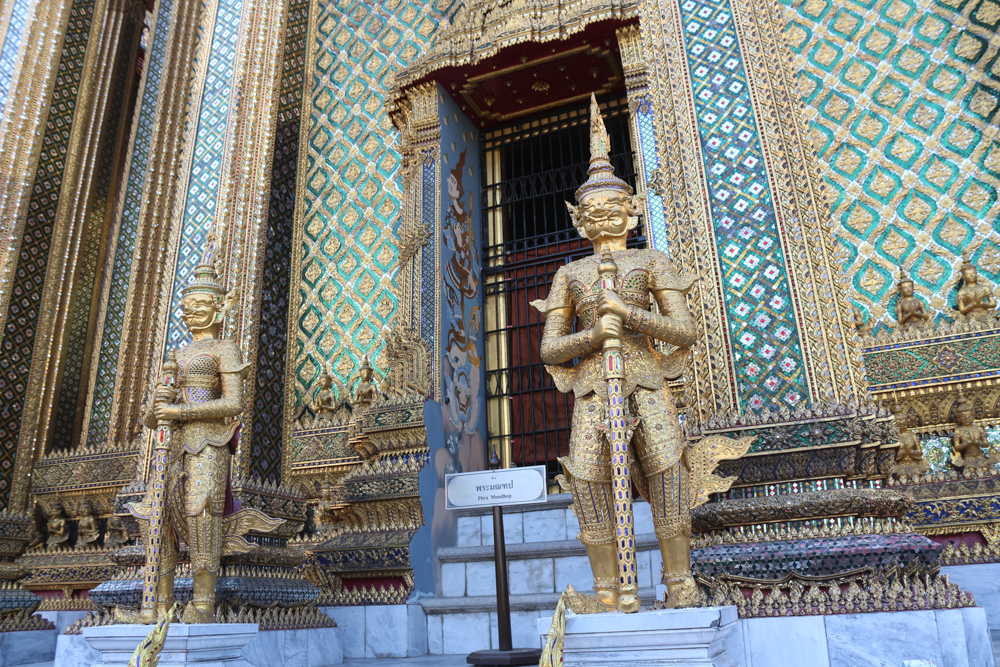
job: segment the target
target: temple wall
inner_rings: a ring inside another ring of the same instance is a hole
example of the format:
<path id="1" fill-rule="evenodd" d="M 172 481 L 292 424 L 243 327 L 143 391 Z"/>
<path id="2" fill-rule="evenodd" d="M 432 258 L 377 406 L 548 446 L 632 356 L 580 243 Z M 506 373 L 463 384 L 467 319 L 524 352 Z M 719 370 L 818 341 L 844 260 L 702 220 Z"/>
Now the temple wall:
<path id="1" fill-rule="evenodd" d="M 853 299 L 876 331 L 895 325 L 893 287 L 901 265 L 913 273 L 917 295 L 926 301 L 938 321 L 952 319 L 961 252 L 970 246 L 982 280 L 995 285 L 1000 279 L 1000 256 L 997 190 L 1000 185 L 1000 147 L 995 120 L 1000 101 L 1000 59 L 995 40 L 1000 11 L 990 0 L 869 0 L 839 5 L 822 0 L 785 2 L 786 37 L 792 50 L 809 121 L 819 157 Z"/>
<path id="2" fill-rule="evenodd" d="M 293 282 L 289 323 L 290 357 L 286 378 L 286 399 L 290 407 L 311 403 L 318 388 L 317 379 L 324 366 L 331 372 L 338 395 L 342 401 L 363 355 L 369 355 L 379 381 L 386 372 L 386 361 L 379 359 L 387 340 L 387 330 L 408 297 L 397 290 L 394 272 L 398 255 L 397 229 L 404 213 L 398 133 L 394 131 L 386 110 L 393 73 L 419 55 L 454 3 L 448 0 L 417 5 L 388 0 L 376 3 L 312 1 L 312 34 L 308 37 L 306 81 L 307 119 L 300 144 L 296 215 L 292 257 Z"/>
<path id="3" fill-rule="evenodd" d="M 9 256 L 12 281 L 3 291 L 4 318 L 3 351 L 0 355 L 0 391 L 5 405 L 0 413 L 0 426 L 4 434 L 0 444 L 0 508 L 14 507 L 21 510 L 27 493 L 27 477 L 34 455 L 34 447 L 21 448 L 22 426 L 34 416 L 29 414 L 38 407 L 29 403 L 29 383 L 37 385 L 44 372 L 45 354 L 33 355 L 44 347 L 47 336 L 45 322 L 46 310 L 41 307 L 46 286 L 52 292 L 52 281 L 46 284 L 56 232 L 56 221 L 78 100 L 84 89 L 81 78 L 90 43 L 92 22 L 96 3 L 92 0 L 77 0 L 67 7 L 64 39 L 46 45 L 47 56 L 58 54 L 58 68 L 54 78 L 51 103 L 44 105 L 47 110 L 41 130 L 43 135 L 31 186 L 24 194 L 28 197 L 25 219 L 19 219 L 20 211 L 9 209 L 10 201 L 5 202 L 5 212 L 19 218 L 7 221 L 18 240 L 11 247 L 17 250 Z M 29 422 L 26 429 L 28 442 L 32 441 L 33 427 Z M 55 264 L 58 270 L 60 257 L 57 253 Z M 5 126 L 10 129 L 11 117 Z"/>

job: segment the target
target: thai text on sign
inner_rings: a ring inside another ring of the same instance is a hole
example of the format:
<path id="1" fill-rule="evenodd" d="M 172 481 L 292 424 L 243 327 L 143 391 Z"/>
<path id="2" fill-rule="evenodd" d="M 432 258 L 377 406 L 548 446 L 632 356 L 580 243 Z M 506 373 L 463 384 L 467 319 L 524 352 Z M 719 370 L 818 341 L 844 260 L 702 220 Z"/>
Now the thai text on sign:
<path id="1" fill-rule="evenodd" d="M 446 509 L 457 509 L 545 502 L 547 497 L 546 470 L 544 466 L 516 468 L 450 474 L 445 477 Z"/>

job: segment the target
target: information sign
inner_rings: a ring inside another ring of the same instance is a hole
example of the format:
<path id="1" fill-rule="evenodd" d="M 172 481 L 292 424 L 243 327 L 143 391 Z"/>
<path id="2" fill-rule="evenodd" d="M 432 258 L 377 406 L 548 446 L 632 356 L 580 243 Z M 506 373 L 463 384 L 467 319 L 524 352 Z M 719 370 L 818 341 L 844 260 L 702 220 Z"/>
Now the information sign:
<path id="1" fill-rule="evenodd" d="M 451 474 L 446 475 L 445 483 L 446 497 L 446 509 L 459 509 L 480 507 L 501 506 L 545 502 L 547 498 L 546 466 L 534 466 Z"/>

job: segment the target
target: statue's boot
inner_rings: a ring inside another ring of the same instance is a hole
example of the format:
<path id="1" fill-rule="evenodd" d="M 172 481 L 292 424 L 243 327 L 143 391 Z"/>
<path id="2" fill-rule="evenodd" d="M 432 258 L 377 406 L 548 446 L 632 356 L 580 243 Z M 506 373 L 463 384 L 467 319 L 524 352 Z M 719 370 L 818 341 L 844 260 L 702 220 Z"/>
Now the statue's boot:
<path id="1" fill-rule="evenodd" d="M 616 558 L 616 549 L 614 543 L 593 545 L 586 545 L 589 560 L 594 578 L 594 590 L 596 599 L 612 608 L 619 606 L 619 594 Z"/>
<path id="2" fill-rule="evenodd" d="M 192 598 L 186 607 L 182 619 L 182 623 L 215 623 L 215 588 L 217 575 L 200 568 L 193 577 L 193 591 Z"/>
<path id="3" fill-rule="evenodd" d="M 698 607 L 703 605 L 703 598 L 702 593 L 694 579 L 690 567 L 690 537 L 682 532 L 668 538 L 662 538 L 658 539 L 663 562 L 662 581 L 667 587 L 666 607 L 672 609 L 677 608 Z"/>
<path id="4" fill-rule="evenodd" d="M 169 611 L 174 603 L 174 584 L 175 572 L 174 568 L 161 571 L 157 587 L 157 618 L 161 617 Z"/>

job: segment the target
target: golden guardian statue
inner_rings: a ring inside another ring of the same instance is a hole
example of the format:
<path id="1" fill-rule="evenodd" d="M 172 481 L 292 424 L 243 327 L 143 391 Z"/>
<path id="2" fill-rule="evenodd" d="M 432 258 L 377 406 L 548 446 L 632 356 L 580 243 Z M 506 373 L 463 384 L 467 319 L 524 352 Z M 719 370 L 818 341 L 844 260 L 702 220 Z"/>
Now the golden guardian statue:
<path id="1" fill-rule="evenodd" d="M 241 351 L 235 341 L 219 339 L 222 321 L 235 296 L 222 285 L 214 263 L 211 245 L 182 293 L 183 322 L 192 335 L 192 342 L 172 352 L 164 368 L 164 377 L 144 417 L 145 426 L 158 432 L 154 448 L 163 458 L 154 457 L 154 484 L 143 505 L 128 507 L 134 515 L 149 522 L 145 536 L 149 545 L 158 545 L 147 549 L 147 585 L 156 591 L 144 591 L 140 621 L 150 623 L 172 607 L 174 579 L 179 540 L 189 545 L 194 593 L 181 618 L 188 623 L 209 623 L 215 621 L 215 586 L 225 537 L 222 525 L 231 452 L 244 403 L 243 379 L 249 364 L 242 360 Z"/>
<path id="2" fill-rule="evenodd" d="M 579 539 L 585 544 L 594 577 L 595 598 L 606 608 L 635 613 L 640 607 L 634 553 L 631 483 L 650 503 L 664 566 L 662 577 L 668 589 L 667 607 L 699 606 L 703 598 L 690 570 L 691 507 L 706 501 L 709 493 L 728 489 L 732 481 L 710 475 L 718 459 L 739 457 L 749 449 L 750 438 L 739 442 L 720 437 L 708 438 L 691 447 L 683 435 L 674 400 L 666 382 L 681 376 L 699 334 L 684 297 L 694 280 L 682 277 L 664 253 L 653 249 L 626 249 L 626 236 L 637 224 L 642 201 L 627 183 L 616 177 L 609 159 L 609 139 L 595 98 L 591 100 L 591 157 L 587 180 L 576 192 L 577 206 L 568 205 L 572 221 L 581 235 L 594 243 L 595 255 L 566 264 L 557 271 L 547 298 L 532 303 L 546 317 L 540 353 L 559 390 L 576 394 L 568 457 L 560 458 L 574 499 L 572 507 L 580 523 Z M 561 365 L 579 357 L 579 363 L 570 369 Z M 653 342 L 667 343 L 669 350 L 659 351 Z"/>

